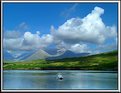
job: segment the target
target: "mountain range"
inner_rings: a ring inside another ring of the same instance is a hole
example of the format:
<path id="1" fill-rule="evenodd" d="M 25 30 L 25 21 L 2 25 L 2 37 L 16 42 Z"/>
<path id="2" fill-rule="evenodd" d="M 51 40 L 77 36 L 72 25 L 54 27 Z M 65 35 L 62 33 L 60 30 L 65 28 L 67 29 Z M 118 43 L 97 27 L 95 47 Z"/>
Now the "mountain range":
<path id="1" fill-rule="evenodd" d="M 67 51 L 62 54 L 62 55 L 54 57 L 49 57 L 45 59 L 50 60 L 61 59 L 66 58 L 79 57 L 86 56 L 90 54 L 88 53 L 76 53 L 69 50 L 67 50 Z"/>
<path id="2" fill-rule="evenodd" d="M 5 59 L 9 60 L 13 60 L 16 61 L 14 60 L 21 61 L 25 61 L 32 60 L 43 59 L 50 60 L 59 59 L 68 58 L 77 57 L 86 56 L 90 54 L 88 53 L 75 53 L 71 51 L 68 50 L 66 51 L 62 54 L 57 54 L 57 50 L 56 49 L 44 50 L 39 49 L 39 50 L 32 52 L 28 53 L 24 53 L 21 57 L 20 55 L 17 59 L 15 59 L 8 53 L 4 53 L 4 60 L 7 60 Z"/>

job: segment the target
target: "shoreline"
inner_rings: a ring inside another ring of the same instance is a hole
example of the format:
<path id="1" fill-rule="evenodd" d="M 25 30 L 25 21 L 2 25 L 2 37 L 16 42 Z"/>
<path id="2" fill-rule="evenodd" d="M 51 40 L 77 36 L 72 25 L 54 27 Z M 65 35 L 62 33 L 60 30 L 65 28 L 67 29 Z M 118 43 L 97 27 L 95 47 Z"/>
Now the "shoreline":
<path id="1" fill-rule="evenodd" d="M 42 70 L 48 71 L 47 70 L 55 71 L 53 70 L 67 70 L 65 71 L 70 70 L 77 71 L 75 70 L 86 71 L 102 71 L 109 72 L 107 71 L 112 72 L 118 72 L 118 70 L 106 70 L 94 69 L 3 69 L 3 71 L 8 70 L 36 70 L 34 71 L 39 70 L 41 71 Z"/>

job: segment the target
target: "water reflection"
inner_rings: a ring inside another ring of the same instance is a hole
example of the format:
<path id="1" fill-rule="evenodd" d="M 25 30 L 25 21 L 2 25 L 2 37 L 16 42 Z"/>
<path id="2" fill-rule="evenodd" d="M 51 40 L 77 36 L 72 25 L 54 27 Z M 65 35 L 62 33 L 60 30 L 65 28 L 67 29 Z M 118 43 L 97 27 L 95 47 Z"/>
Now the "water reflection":
<path id="1" fill-rule="evenodd" d="M 66 70 L 52 70 L 54 71 L 48 70 L 41 71 L 37 70 L 5 70 L 3 74 L 3 85 L 4 89 L 117 89 L 117 73 L 113 73 L 105 72 L 106 73 L 99 71 L 88 71 Z M 62 80 L 57 79 L 57 74 L 59 73 L 61 72 L 64 77 L 64 79 Z"/>

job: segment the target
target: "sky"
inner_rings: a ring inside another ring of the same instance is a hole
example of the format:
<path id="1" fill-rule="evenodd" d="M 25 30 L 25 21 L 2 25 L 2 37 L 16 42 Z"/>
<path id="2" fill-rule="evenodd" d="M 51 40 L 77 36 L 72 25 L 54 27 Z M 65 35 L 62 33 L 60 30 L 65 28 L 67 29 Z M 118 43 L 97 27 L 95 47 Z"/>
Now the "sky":
<path id="1" fill-rule="evenodd" d="M 118 7 L 117 3 L 4 3 L 3 6 L 3 46 L 5 51 L 6 51 L 15 57 L 17 57 L 28 51 L 34 51 L 40 49 L 44 50 L 48 48 L 54 48 L 58 50 L 58 52 L 62 52 L 68 50 L 78 53 L 88 52 L 93 54 L 108 51 L 114 50 L 117 48 L 117 44 L 118 18 Z"/>

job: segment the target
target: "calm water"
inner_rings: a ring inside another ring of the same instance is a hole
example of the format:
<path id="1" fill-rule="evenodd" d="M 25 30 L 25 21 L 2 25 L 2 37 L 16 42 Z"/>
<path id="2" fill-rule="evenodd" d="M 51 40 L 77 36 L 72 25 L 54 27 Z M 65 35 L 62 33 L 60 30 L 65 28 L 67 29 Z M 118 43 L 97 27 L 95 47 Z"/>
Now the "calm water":
<path id="1" fill-rule="evenodd" d="M 117 89 L 117 73 L 101 71 L 90 71 L 72 70 L 38 70 L 5 70 L 3 73 L 3 88 L 6 89 Z M 64 78 L 63 80 L 59 80 L 57 79 L 57 75 L 60 71 L 61 72 Z"/>

